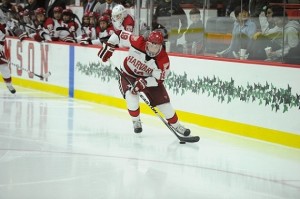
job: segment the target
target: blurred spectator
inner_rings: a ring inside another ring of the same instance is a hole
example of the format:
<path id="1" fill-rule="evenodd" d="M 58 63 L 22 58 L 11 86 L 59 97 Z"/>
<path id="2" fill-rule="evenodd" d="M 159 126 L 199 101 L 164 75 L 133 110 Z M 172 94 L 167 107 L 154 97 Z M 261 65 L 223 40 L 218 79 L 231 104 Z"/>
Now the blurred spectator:
<path id="1" fill-rule="evenodd" d="M 2 4 L 0 5 L 0 9 L 5 13 L 7 13 L 10 9 L 11 11 L 13 4 L 12 6 L 11 0 L 2 0 Z"/>
<path id="2" fill-rule="evenodd" d="M 298 45 L 295 47 L 290 49 L 288 53 L 284 56 L 284 60 L 283 61 L 284 63 L 295 64 L 300 64 L 300 43 L 298 40 Z"/>
<path id="3" fill-rule="evenodd" d="M 249 17 L 249 13 L 247 9 L 248 8 L 237 6 L 234 11 L 236 19 L 238 19 L 234 22 L 234 26 L 232 32 L 232 39 L 229 47 L 223 51 L 221 52 L 217 52 L 217 56 L 233 58 L 239 58 L 241 57 L 237 54 L 240 52 L 240 49 L 248 49 L 249 46 L 251 42 L 251 40 L 253 36 L 256 31 L 256 27 L 255 23 L 250 20 Z"/>
<path id="4" fill-rule="evenodd" d="M 83 9 L 84 13 L 91 12 L 99 12 L 100 7 L 101 3 L 96 0 L 86 0 L 88 1 L 83 4 Z"/>
<path id="5" fill-rule="evenodd" d="M 57 6 L 64 8 L 62 9 L 66 9 L 66 5 L 64 0 L 45 0 L 45 4 L 44 8 L 46 9 L 46 17 L 50 17 L 53 18 L 53 11 L 54 7 L 58 7 Z"/>
<path id="6" fill-rule="evenodd" d="M 13 5 L 11 4 L 11 0 L 2 0 L 2 4 L 0 6 L 0 22 L 1 24 L 5 24 L 6 23 L 8 19 L 7 19 L 9 11 L 10 10 L 11 10 Z"/>
<path id="7" fill-rule="evenodd" d="M 182 52 L 179 45 L 178 47 L 177 44 L 177 40 L 182 37 L 187 28 L 187 17 L 183 9 L 180 5 L 178 1 L 172 0 L 174 1 L 168 0 L 161 0 L 163 1 L 159 1 L 159 3 L 155 11 L 155 16 L 157 16 L 157 22 L 163 25 L 168 31 L 168 37 L 170 44 L 170 50 L 171 48 L 173 52 Z"/>
<path id="8" fill-rule="evenodd" d="M 108 10 L 112 10 L 115 5 L 118 5 L 112 0 L 106 0 L 106 2 L 100 5 L 99 10 L 96 11 L 100 13 L 100 15 L 103 15 L 104 11 Z"/>
<path id="9" fill-rule="evenodd" d="M 133 6 L 134 4 L 134 0 L 116 0 L 116 3 L 119 4 L 123 5 L 125 8 L 129 8 Z"/>
<path id="10" fill-rule="evenodd" d="M 230 16 L 233 11 L 234 13 L 235 8 L 238 6 L 240 6 L 246 8 L 248 6 L 249 0 L 228 0 L 227 3 L 228 1 L 226 8 L 226 16 Z"/>
<path id="11" fill-rule="evenodd" d="M 254 21 L 258 29 L 262 28 L 260 26 L 259 20 L 258 18 L 261 12 L 265 12 L 269 4 L 269 0 L 249 0 L 249 8 L 250 18 L 251 16 L 253 23 Z"/>
<path id="12" fill-rule="evenodd" d="M 276 5 L 269 7 L 272 11 L 272 20 L 268 20 L 263 12 L 260 16 L 260 22 L 262 25 L 262 32 L 257 32 L 254 36 L 255 41 L 251 49 L 249 58 L 253 59 L 268 60 L 279 60 L 285 57 L 292 56 L 289 54 L 294 52 L 294 48 L 299 44 L 299 35 L 300 25 L 298 21 L 294 20 L 288 20 L 284 11 L 283 7 Z M 267 24 L 271 21 L 274 21 L 275 26 L 272 28 Z M 270 52 L 265 52 L 266 46 L 271 48 Z M 298 54 L 299 57 L 299 51 Z"/>
<path id="13" fill-rule="evenodd" d="M 195 8 L 194 8 L 190 10 L 189 15 L 191 22 L 191 23 L 186 32 L 185 33 L 186 48 L 187 48 L 189 52 L 187 53 L 195 54 L 199 54 L 202 52 L 203 44 L 203 23 L 201 19 L 201 14 L 199 9 Z"/>
<path id="14" fill-rule="evenodd" d="M 168 39 L 168 32 L 166 28 L 157 22 L 157 17 L 154 15 L 152 19 L 151 28 L 145 24 L 145 27 L 144 28 L 140 30 L 140 33 L 146 40 L 149 36 L 150 32 L 156 30 L 154 31 L 158 31 L 162 33 L 164 39 L 163 46 L 165 49 L 165 43 Z"/>
<path id="15" fill-rule="evenodd" d="M 260 13 L 266 9 L 269 4 L 269 0 L 249 0 L 249 9 L 250 17 L 259 17 Z"/>
<path id="16" fill-rule="evenodd" d="M 275 26 L 275 24 L 273 18 L 273 13 L 272 6 L 267 6 L 266 10 L 261 12 L 259 16 L 259 20 L 261 29 L 261 32 L 264 33 Z"/>
<path id="17" fill-rule="evenodd" d="M 42 1 L 34 0 L 29 0 L 25 1 L 28 2 L 24 5 L 26 5 L 24 8 L 24 9 L 29 11 L 31 15 L 35 13 L 34 12 L 37 8 L 44 7 L 44 3 L 40 2 Z"/>

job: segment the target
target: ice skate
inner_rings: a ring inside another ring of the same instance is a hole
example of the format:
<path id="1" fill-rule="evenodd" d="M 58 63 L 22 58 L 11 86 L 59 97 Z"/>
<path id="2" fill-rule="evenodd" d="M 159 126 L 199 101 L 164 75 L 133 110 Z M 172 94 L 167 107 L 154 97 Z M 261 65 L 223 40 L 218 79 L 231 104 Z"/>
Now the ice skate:
<path id="1" fill-rule="evenodd" d="M 12 94 L 16 93 L 16 91 L 14 87 L 10 84 L 6 84 L 6 85 L 8 89 Z"/>
<path id="2" fill-rule="evenodd" d="M 175 132 L 177 132 L 182 135 L 187 136 L 191 135 L 190 134 L 190 129 L 185 128 L 183 125 L 180 124 L 176 127 L 173 128 L 177 131 Z"/>
<path id="3" fill-rule="evenodd" d="M 140 120 L 136 121 L 133 121 L 134 132 L 137 133 L 141 133 L 142 131 L 142 125 Z"/>

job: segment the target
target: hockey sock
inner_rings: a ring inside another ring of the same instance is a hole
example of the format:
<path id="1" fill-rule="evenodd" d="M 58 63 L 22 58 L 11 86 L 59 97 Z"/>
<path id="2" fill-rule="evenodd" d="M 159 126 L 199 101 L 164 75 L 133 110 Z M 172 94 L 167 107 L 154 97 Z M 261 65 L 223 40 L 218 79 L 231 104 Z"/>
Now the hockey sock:
<path id="1" fill-rule="evenodd" d="M 140 109 L 138 108 L 139 109 L 132 111 L 134 110 L 129 110 L 128 108 L 128 111 L 129 113 L 132 118 L 133 121 L 137 121 L 140 120 Z"/>
<path id="2" fill-rule="evenodd" d="M 8 85 L 12 85 L 11 82 L 11 77 L 7 78 L 2 77 L 4 78 L 3 79 L 7 86 Z"/>
<path id="3" fill-rule="evenodd" d="M 0 71 L 5 82 L 11 82 L 11 79 L 10 70 L 7 64 L 1 64 L 0 67 Z"/>
<path id="4" fill-rule="evenodd" d="M 127 108 L 129 113 L 133 120 L 134 121 L 138 121 L 140 118 L 139 114 L 140 116 L 139 100 L 139 96 L 137 95 L 132 94 L 130 91 L 127 91 L 125 95 L 126 102 L 127 104 Z"/>
<path id="5" fill-rule="evenodd" d="M 176 113 L 171 104 L 170 103 L 166 103 L 164 104 L 158 105 L 157 108 L 163 113 L 169 124 L 172 124 L 172 126 L 177 127 L 179 124 L 178 118 Z"/>

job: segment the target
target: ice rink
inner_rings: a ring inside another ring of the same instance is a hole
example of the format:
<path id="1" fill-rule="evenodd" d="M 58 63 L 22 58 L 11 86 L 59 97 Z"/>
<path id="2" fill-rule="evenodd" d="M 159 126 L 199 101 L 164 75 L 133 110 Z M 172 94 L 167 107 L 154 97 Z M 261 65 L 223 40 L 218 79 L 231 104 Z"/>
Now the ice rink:
<path id="1" fill-rule="evenodd" d="M 4 84 L 0 82 L 0 199 L 147 199 L 249 199 L 300 199 L 300 150 L 229 134 L 185 123 L 191 130 L 193 135 L 198 135 L 202 138 L 196 143 L 179 144 L 178 140 L 164 125 L 156 116 L 142 115 L 143 131 L 140 135 L 133 133 L 132 123 L 127 111 L 97 104 L 77 100 L 16 86 L 17 93 L 13 95 L 7 90 Z"/>

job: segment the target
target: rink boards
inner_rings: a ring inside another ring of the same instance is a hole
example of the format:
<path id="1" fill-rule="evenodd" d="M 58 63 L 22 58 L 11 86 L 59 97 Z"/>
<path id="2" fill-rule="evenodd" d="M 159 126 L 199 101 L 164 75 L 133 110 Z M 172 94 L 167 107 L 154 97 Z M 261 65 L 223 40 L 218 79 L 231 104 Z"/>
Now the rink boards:
<path id="1" fill-rule="evenodd" d="M 238 61 L 208 59 L 204 57 L 182 57 L 175 54 L 170 54 L 171 68 L 172 72 L 165 83 L 170 95 L 172 104 L 178 111 L 179 116 L 183 121 L 210 128 L 293 147 L 300 148 L 300 96 L 300 68 L 291 66 L 269 64 L 264 65 L 246 61 L 242 63 Z M 128 52 L 123 49 L 116 50 L 110 63 L 100 64 L 97 55 L 99 48 L 76 45 L 69 45 L 57 43 L 40 43 L 32 41 L 21 41 L 9 37 L 7 43 L 10 49 L 11 59 L 11 68 L 14 84 L 76 98 L 95 102 L 125 109 L 126 105 L 119 91 L 118 84 L 118 77 L 114 67 L 120 65 Z M 48 79 L 41 80 L 16 67 L 17 65 L 39 74 L 44 74 L 50 71 L 51 75 Z M 142 102 L 142 112 L 151 114 L 151 110 Z"/>

